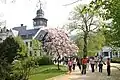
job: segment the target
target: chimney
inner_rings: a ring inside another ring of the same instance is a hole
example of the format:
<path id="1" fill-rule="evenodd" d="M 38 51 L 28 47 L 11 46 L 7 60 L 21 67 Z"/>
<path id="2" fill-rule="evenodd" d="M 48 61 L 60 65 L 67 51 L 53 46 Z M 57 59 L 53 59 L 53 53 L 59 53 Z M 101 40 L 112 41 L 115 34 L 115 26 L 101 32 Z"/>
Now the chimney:
<path id="1" fill-rule="evenodd" d="M 23 26 L 23 24 L 20 25 Z"/>

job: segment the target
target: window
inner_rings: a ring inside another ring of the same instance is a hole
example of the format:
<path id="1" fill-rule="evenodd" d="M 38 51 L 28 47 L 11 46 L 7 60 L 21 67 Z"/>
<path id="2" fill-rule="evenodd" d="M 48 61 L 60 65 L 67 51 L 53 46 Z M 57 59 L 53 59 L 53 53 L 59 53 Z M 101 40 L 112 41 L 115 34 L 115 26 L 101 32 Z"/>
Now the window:
<path id="1" fill-rule="evenodd" d="M 26 35 L 22 35 L 20 36 L 24 39 L 26 39 Z"/>
<path id="2" fill-rule="evenodd" d="M 30 47 L 32 47 L 32 41 L 30 41 Z"/>
<path id="3" fill-rule="evenodd" d="M 26 46 L 28 46 L 28 42 L 26 42 Z"/>
<path id="4" fill-rule="evenodd" d="M 103 52 L 103 55 L 106 56 L 104 57 L 109 56 L 108 52 Z"/>
<path id="5" fill-rule="evenodd" d="M 32 51 L 30 51 L 30 56 L 32 56 Z"/>
<path id="6" fill-rule="evenodd" d="M 35 52 L 35 56 L 37 56 L 36 50 Z"/>
<path id="7" fill-rule="evenodd" d="M 32 38 L 32 34 L 28 34 L 28 38 Z"/>

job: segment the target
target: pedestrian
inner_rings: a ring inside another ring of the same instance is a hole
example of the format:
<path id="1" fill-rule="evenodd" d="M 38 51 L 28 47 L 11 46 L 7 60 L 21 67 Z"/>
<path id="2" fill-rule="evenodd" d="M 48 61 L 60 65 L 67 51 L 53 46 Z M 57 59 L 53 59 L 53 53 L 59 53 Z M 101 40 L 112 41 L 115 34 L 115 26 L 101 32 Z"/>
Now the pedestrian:
<path id="1" fill-rule="evenodd" d="M 82 59 L 78 58 L 76 60 L 78 68 L 79 68 L 80 71 L 81 69 L 81 60 Z"/>
<path id="2" fill-rule="evenodd" d="M 95 61 L 93 56 L 90 60 L 91 68 L 92 72 L 94 72 L 94 69 Z"/>
<path id="3" fill-rule="evenodd" d="M 97 56 L 96 55 L 95 58 L 95 68 L 97 72 L 98 60 Z"/>
<path id="4" fill-rule="evenodd" d="M 73 72 L 75 69 L 76 63 L 76 59 L 74 57 L 73 59 Z"/>
<path id="5" fill-rule="evenodd" d="M 68 63 L 69 75 L 72 71 L 72 67 L 73 63 L 71 57 L 70 60 L 69 59 Z"/>
<path id="6" fill-rule="evenodd" d="M 89 57 L 87 57 L 87 70 L 89 70 Z"/>
<path id="7" fill-rule="evenodd" d="M 86 72 L 87 60 L 86 56 L 84 56 L 84 58 L 82 60 L 82 74 L 86 74 Z"/>
<path id="8" fill-rule="evenodd" d="M 109 77 L 111 72 L 110 67 L 110 58 L 108 58 L 107 61 L 107 71 Z"/>
<path id="9" fill-rule="evenodd" d="M 103 73 L 102 72 L 103 68 L 103 64 L 106 65 L 104 61 L 103 60 L 102 56 L 100 56 L 99 61 L 99 66 L 98 64 L 99 68 L 99 72 Z"/>

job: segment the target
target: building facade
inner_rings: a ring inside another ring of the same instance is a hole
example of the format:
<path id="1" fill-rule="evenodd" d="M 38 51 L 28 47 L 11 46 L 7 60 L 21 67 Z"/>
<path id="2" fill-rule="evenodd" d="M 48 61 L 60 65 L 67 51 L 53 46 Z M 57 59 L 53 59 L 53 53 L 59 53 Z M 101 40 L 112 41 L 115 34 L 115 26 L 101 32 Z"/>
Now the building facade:
<path id="1" fill-rule="evenodd" d="M 13 31 L 12 30 L 8 30 L 6 27 L 2 28 L 0 26 L 0 43 L 2 43 L 6 38 L 10 36 L 14 36 Z"/>
<path id="2" fill-rule="evenodd" d="M 41 47 L 40 47 L 36 49 L 34 49 L 32 45 L 33 45 L 33 37 L 38 35 L 40 29 L 44 27 L 47 27 L 47 21 L 49 21 L 45 18 L 44 17 L 44 10 L 43 12 L 41 5 L 40 7 L 37 11 L 36 13 L 36 17 L 34 18 L 33 19 L 33 29 L 27 29 L 26 30 L 27 26 L 24 26 L 22 23 L 19 27 L 15 27 L 11 29 L 17 31 L 18 31 L 18 36 L 20 36 L 24 41 L 24 42 L 28 48 L 28 55 L 31 56 L 40 56 L 41 55 L 40 51 L 41 53 Z M 40 43 L 37 44 L 40 45 Z"/>

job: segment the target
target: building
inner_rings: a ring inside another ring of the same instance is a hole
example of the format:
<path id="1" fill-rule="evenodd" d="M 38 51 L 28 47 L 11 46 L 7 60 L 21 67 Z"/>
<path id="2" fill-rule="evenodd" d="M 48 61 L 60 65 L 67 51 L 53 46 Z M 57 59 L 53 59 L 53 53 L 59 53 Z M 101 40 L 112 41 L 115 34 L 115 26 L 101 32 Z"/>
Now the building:
<path id="1" fill-rule="evenodd" d="M 108 57 L 109 58 L 111 59 L 115 57 L 119 58 L 120 56 L 120 52 L 119 54 L 120 48 L 115 48 L 115 52 L 113 49 L 113 48 L 106 46 L 104 46 L 101 51 L 98 52 L 98 56 L 102 56 L 105 61 Z"/>
<path id="2" fill-rule="evenodd" d="M 0 43 L 2 43 L 7 37 L 11 36 L 15 36 L 14 33 L 14 31 L 10 30 L 9 31 L 6 27 L 2 28 L 0 26 Z"/>
<path id="3" fill-rule="evenodd" d="M 38 57 L 40 54 L 40 49 L 36 50 L 33 49 L 32 46 L 33 43 L 32 42 L 34 36 L 37 36 L 41 28 L 46 27 L 47 27 L 47 21 L 49 21 L 45 18 L 44 17 L 44 11 L 42 9 L 41 4 L 40 7 L 37 11 L 36 13 L 36 17 L 34 18 L 33 19 L 33 27 L 35 28 L 31 29 L 26 29 L 27 26 L 26 26 L 22 24 L 18 27 L 15 27 L 11 29 L 14 30 L 18 31 L 18 36 L 22 36 L 21 37 L 24 41 L 24 42 L 28 47 L 28 54 L 31 56 L 37 55 Z"/>

